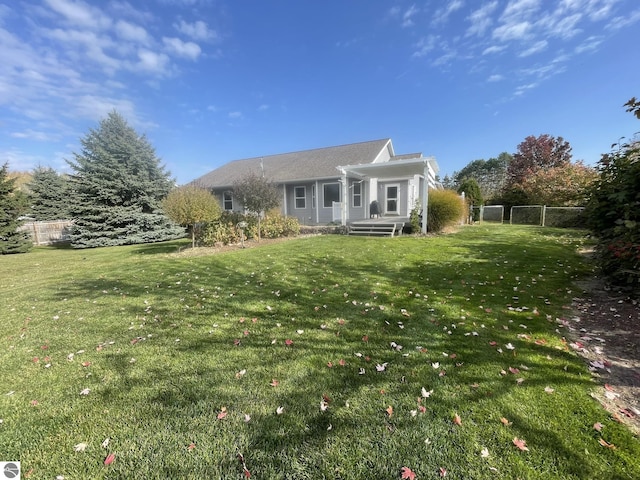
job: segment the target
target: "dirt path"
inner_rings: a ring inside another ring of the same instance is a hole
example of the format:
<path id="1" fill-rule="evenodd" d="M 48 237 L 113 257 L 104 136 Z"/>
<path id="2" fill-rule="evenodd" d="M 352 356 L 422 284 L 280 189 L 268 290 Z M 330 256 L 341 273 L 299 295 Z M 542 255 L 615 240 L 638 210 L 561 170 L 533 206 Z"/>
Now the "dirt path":
<path id="1" fill-rule="evenodd" d="M 628 425 L 635 436 L 640 436 L 640 303 L 615 290 L 608 289 L 603 282 L 594 279 L 588 282 L 581 282 L 578 286 L 582 291 L 572 302 L 572 314 L 565 324 L 569 333 L 568 338 L 570 345 L 587 361 L 589 368 L 599 384 L 592 395 L 596 399 L 610 412 L 613 418 Z"/>

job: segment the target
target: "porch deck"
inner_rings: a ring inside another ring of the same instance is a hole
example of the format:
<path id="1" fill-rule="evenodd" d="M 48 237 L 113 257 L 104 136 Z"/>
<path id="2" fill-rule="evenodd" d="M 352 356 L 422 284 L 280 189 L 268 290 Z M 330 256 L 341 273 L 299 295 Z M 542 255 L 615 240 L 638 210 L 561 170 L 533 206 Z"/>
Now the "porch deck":
<path id="1" fill-rule="evenodd" d="M 376 218 L 348 221 L 349 235 L 372 236 L 392 236 L 401 235 L 405 225 L 410 223 L 409 217 L 393 216 L 382 216 Z"/>

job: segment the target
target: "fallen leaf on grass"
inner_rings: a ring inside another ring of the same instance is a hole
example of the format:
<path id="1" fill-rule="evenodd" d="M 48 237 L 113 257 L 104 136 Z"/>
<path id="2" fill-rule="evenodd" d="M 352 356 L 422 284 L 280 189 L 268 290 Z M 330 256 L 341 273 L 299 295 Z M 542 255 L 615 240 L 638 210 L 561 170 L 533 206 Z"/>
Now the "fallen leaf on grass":
<path id="1" fill-rule="evenodd" d="M 447 470 L 445 468 L 441 467 L 439 467 L 439 471 L 440 477 L 445 477 L 447 474 Z"/>
<path id="2" fill-rule="evenodd" d="M 599 444 L 603 446 L 604 447 L 611 449 L 616 449 L 616 446 L 613 444 L 608 442 L 601 438 L 599 440 Z"/>
<path id="3" fill-rule="evenodd" d="M 388 417 L 391 417 L 393 414 L 393 408 L 392 406 L 388 406 L 385 410 L 386 414 L 387 412 Z"/>
<path id="4" fill-rule="evenodd" d="M 217 415 L 217 419 L 220 420 L 224 419 L 227 415 L 228 413 L 226 407 L 222 406 L 221 410 Z"/>
<path id="5" fill-rule="evenodd" d="M 101 447 L 106 449 L 109 444 L 110 440 L 110 438 L 106 438 L 101 444 Z"/>
<path id="6" fill-rule="evenodd" d="M 88 388 L 83 389 L 80 393 L 80 395 L 85 395 L 85 396 L 89 394 L 90 393 L 90 389 Z"/>
<path id="7" fill-rule="evenodd" d="M 115 454 L 111 453 L 106 457 L 104 461 L 104 465 L 107 466 L 111 464 L 115 459 Z"/>
<path id="8" fill-rule="evenodd" d="M 291 346 L 293 343 L 294 342 L 290 339 L 286 339 L 285 342 L 284 342 L 286 346 Z"/>
<path id="9" fill-rule="evenodd" d="M 524 451 L 529 451 L 528 447 L 526 445 L 526 441 L 521 439 L 519 439 L 516 437 L 514 437 L 513 442 L 513 443 L 519 450 Z"/>
<path id="10" fill-rule="evenodd" d="M 423 398 L 429 398 L 433 392 L 433 390 L 427 391 L 423 386 L 421 389 L 421 394 Z"/>
<path id="11" fill-rule="evenodd" d="M 404 479 L 413 480 L 416 478 L 416 474 L 408 467 L 402 467 L 401 470 L 401 479 Z"/>
<path id="12" fill-rule="evenodd" d="M 193 442 L 189 444 L 187 448 L 189 450 L 187 451 L 191 451 L 196 448 L 195 442 L 194 444 Z"/>
<path id="13" fill-rule="evenodd" d="M 482 458 L 488 458 L 489 456 L 489 450 L 487 448 L 483 448 L 480 454 Z"/>
<path id="14" fill-rule="evenodd" d="M 456 425 L 460 426 L 462 425 L 461 418 L 458 414 L 455 414 L 454 418 L 453 419 L 453 423 Z"/>
<path id="15" fill-rule="evenodd" d="M 74 447 L 74 451 L 79 452 L 84 452 L 88 446 L 89 445 L 83 442 L 82 443 L 76 444 Z"/>
<path id="16" fill-rule="evenodd" d="M 545 387 L 544 391 L 549 394 L 555 393 L 553 392 L 556 391 L 552 388 L 548 386 L 546 387 Z"/>
<path id="17" fill-rule="evenodd" d="M 279 415 L 283 414 L 284 410 L 284 407 L 280 406 L 276 408 L 276 414 Z"/>
<path id="18" fill-rule="evenodd" d="M 511 425 L 511 422 L 507 419 L 503 417 L 500 420 L 503 425 L 507 426 Z"/>
<path id="19" fill-rule="evenodd" d="M 279 385 L 279 381 L 275 379 L 272 379 L 271 384 L 270 382 L 270 386 L 275 387 Z"/>
<path id="20" fill-rule="evenodd" d="M 594 429 L 599 432 L 602 430 L 603 426 L 600 422 L 596 422 L 593 426 Z"/>

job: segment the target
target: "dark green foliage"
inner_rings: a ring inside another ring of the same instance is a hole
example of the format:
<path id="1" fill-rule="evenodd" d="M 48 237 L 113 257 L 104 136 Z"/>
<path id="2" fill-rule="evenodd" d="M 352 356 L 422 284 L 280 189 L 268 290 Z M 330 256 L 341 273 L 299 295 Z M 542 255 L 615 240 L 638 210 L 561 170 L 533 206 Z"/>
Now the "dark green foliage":
<path id="1" fill-rule="evenodd" d="M 74 154 L 76 160 L 68 162 L 75 173 L 69 177 L 74 196 L 70 211 L 75 222 L 71 237 L 71 243 L 76 248 L 145 243 L 173 239 L 184 235 L 184 229 L 177 226 L 166 217 L 161 208 L 161 203 L 172 188 L 172 180 L 156 156 L 153 148 L 144 136 L 139 136 L 117 112 L 111 112 L 97 130 L 92 129 L 81 141 L 82 149 L 81 154 Z"/>
<path id="2" fill-rule="evenodd" d="M 465 193 L 465 198 L 468 204 L 477 206 L 483 204 L 483 197 L 479 186 L 477 181 L 473 178 L 467 178 L 462 182 L 460 186 L 457 190 L 458 194 Z"/>
<path id="3" fill-rule="evenodd" d="M 465 210 L 465 206 L 461 198 L 455 191 L 449 190 L 430 190 L 429 194 L 427 224 L 427 228 L 429 232 L 438 233 L 442 231 L 445 227 L 459 223 L 463 218 Z"/>
<path id="4" fill-rule="evenodd" d="M 490 199 L 499 194 L 505 184 L 507 168 L 512 158 L 510 154 L 503 152 L 496 158 L 491 158 L 488 160 L 476 160 L 470 163 L 461 170 L 454 174 L 454 185 L 461 186 L 467 179 L 473 179 L 478 183 L 483 199 Z M 445 186 L 445 188 L 455 189 L 453 186 L 449 187 Z M 479 203 L 473 202 L 477 205 Z"/>
<path id="5" fill-rule="evenodd" d="M 69 182 L 67 177 L 59 174 L 50 167 L 38 167 L 33 171 L 32 178 L 28 185 L 30 192 L 29 196 L 30 206 L 29 215 L 38 221 L 57 220 L 70 218 L 69 209 Z"/>
<path id="6" fill-rule="evenodd" d="M 18 232 L 17 229 L 23 223 L 18 219 L 27 211 L 27 205 L 26 196 L 21 192 L 15 190 L 15 180 L 8 178 L 8 165 L 4 164 L 0 170 L 0 254 L 24 253 L 31 248 L 31 243 L 27 234 L 23 232 Z"/>
<path id="7" fill-rule="evenodd" d="M 422 200 L 418 199 L 415 204 L 410 213 L 410 217 L 411 233 L 421 233 L 421 201 Z"/>
<path id="8" fill-rule="evenodd" d="M 626 144 L 618 145 L 618 151 L 603 155 L 598 165 L 599 177 L 592 188 L 587 210 L 588 226 L 599 239 L 597 247 L 598 256 L 603 272 L 616 283 L 627 284 L 640 293 L 640 141 L 633 141 Z M 630 111 L 635 114 L 631 104 L 636 99 L 632 99 L 627 105 Z"/>

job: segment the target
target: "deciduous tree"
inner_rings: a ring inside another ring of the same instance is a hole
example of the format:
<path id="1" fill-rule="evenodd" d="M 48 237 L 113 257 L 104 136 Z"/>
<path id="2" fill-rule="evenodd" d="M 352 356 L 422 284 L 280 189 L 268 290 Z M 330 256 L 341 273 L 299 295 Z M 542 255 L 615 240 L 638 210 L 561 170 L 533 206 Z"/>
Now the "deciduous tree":
<path id="1" fill-rule="evenodd" d="M 99 128 L 91 130 L 81 141 L 81 153 L 74 153 L 75 161 L 67 161 L 73 170 L 70 180 L 73 193 L 71 213 L 75 222 L 70 238 L 73 246 L 79 248 L 154 242 L 177 238 L 184 234 L 184 230 L 172 222 L 161 209 L 161 203 L 172 188 L 172 179 L 156 155 L 154 149 L 145 137 L 137 134 L 115 110 L 101 121 Z"/>
<path id="2" fill-rule="evenodd" d="M 264 177 L 252 173 L 245 176 L 234 183 L 233 190 L 233 195 L 242 203 L 246 210 L 258 216 L 258 240 L 260 240 L 260 220 L 264 212 L 276 207 L 280 204 L 281 194 L 276 185 L 275 185 Z"/>
<path id="3" fill-rule="evenodd" d="M 537 137 L 531 136 L 526 137 L 524 141 L 518 145 L 517 152 L 513 154 L 512 159 L 507 168 L 506 188 L 510 188 L 519 185 L 529 176 L 535 173 L 542 168 L 549 168 L 563 166 L 571 162 L 571 145 L 561 137 L 555 137 L 545 134 Z"/>
<path id="4" fill-rule="evenodd" d="M 587 166 L 580 162 L 544 169 L 540 169 L 524 179 L 521 186 L 531 203 L 550 206 L 584 206 L 587 200 L 588 189 L 595 180 L 597 176 L 595 169 Z"/>
<path id="5" fill-rule="evenodd" d="M 191 231 L 192 244 L 192 248 L 195 247 L 196 229 L 198 223 L 211 222 L 219 219 L 222 212 L 221 206 L 218 201 L 209 190 L 191 184 L 172 190 L 163 202 L 163 207 L 166 214 L 175 222 L 180 225 L 189 227 Z"/>

